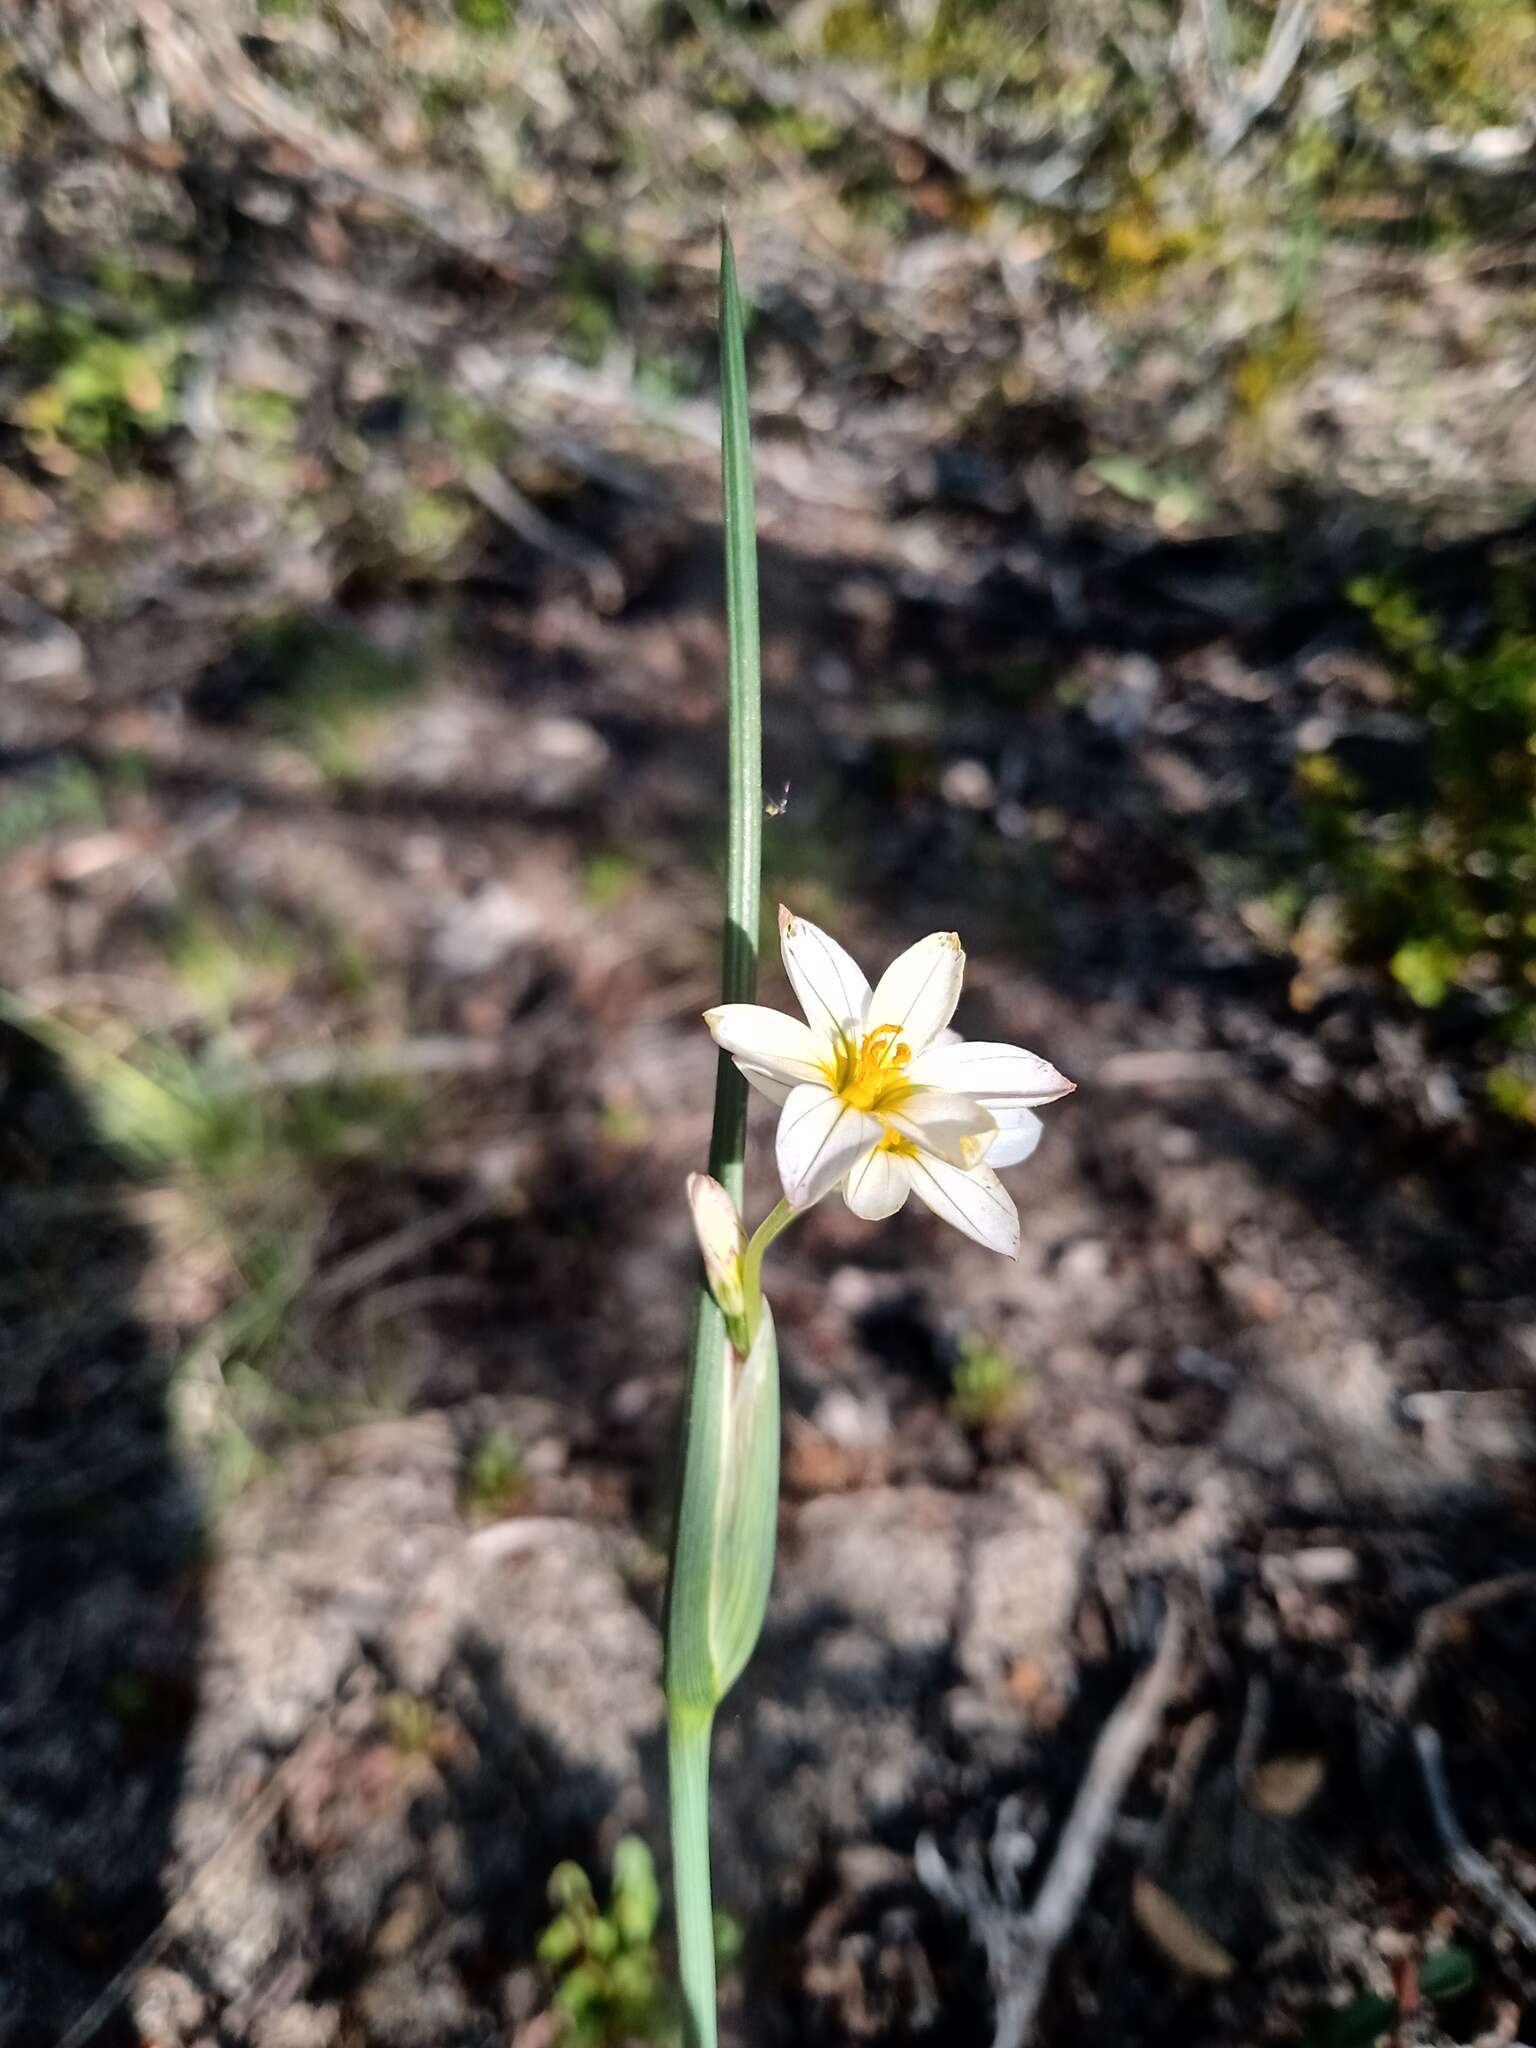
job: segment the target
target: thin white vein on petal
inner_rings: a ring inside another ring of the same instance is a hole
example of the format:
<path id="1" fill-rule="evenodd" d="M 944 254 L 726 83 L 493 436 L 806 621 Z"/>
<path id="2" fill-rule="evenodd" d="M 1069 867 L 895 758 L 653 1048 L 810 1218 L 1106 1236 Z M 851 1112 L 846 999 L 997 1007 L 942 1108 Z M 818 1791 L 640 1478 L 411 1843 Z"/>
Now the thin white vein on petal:
<path id="1" fill-rule="evenodd" d="M 778 1077 L 791 1087 L 803 1082 L 825 1082 L 836 1054 L 824 1038 L 798 1019 L 761 1005 L 741 1003 L 724 1005 L 705 1012 L 705 1020 L 718 1045 L 751 1066 Z"/>
<path id="2" fill-rule="evenodd" d="M 990 1148 L 998 1133 L 998 1123 L 992 1112 L 970 1096 L 936 1089 L 914 1088 L 892 1106 L 881 1108 L 882 1120 L 922 1149 L 965 1169 L 990 1156 Z"/>
<path id="3" fill-rule="evenodd" d="M 877 1145 L 857 1162 L 849 1174 L 843 1190 L 847 1207 L 864 1220 L 876 1221 L 897 1213 L 907 1200 L 911 1186 L 906 1160 L 901 1154 Z"/>
<path id="4" fill-rule="evenodd" d="M 813 1031 L 848 1035 L 862 1029 L 870 995 L 869 981 L 849 954 L 818 926 L 796 917 L 782 904 L 779 911 L 782 957 L 789 980 Z"/>
<path id="5" fill-rule="evenodd" d="M 968 1172 L 931 1157 L 914 1156 L 906 1161 L 914 1193 L 937 1215 L 986 1248 L 1010 1257 L 1018 1256 L 1019 1234 L 1017 1211 L 1010 1196 L 990 1167 L 983 1165 Z"/>
<path id="6" fill-rule="evenodd" d="M 963 979 L 965 957 L 956 933 L 932 933 L 903 953 L 885 970 L 870 999 L 869 1013 L 872 1024 L 897 1026 L 915 1055 L 922 1053 L 949 1023 L 958 1001 Z"/>
<path id="7" fill-rule="evenodd" d="M 842 1179 L 862 1153 L 878 1142 L 882 1131 L 876 1119 L 845 1104 L 824 1085 L 802 1084 L 791 1092 L 779 1123 L 776 1146 L 777 1162 L 786 1197 L 794 1207 L 810 1206 Z"/>
<path id="8" fill-rule="evenodd" d="M 908 1077 L 917 1085 L 941 1087 L 972 1095 L 984 1102 L 1010 1101 L 1036 1107 L 1074 1092 L 1075 1085 L 1043 1058 L 1014 1045 L 964 1040 L 956 1044 L 932 1046 L 913 1061 Z"/>

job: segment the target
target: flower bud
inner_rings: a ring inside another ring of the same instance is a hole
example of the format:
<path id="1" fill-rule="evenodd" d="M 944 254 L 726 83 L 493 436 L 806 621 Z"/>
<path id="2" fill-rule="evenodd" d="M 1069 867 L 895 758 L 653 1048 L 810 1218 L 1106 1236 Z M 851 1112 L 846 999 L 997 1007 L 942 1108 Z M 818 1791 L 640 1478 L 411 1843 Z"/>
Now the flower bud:
<path id="1" fill-rule="evenodd" d="M 747 1246 L 747 1236 L 737 1209 L 726 1189 L 711 1176 L 695 1173 L 688 1176 L 687 1191 L 695 1232 L 699 1243 L 709 1290 L 724 1316 L 733 1343 L 740 1352 L 746 1352 L 743 1261 Z"/>

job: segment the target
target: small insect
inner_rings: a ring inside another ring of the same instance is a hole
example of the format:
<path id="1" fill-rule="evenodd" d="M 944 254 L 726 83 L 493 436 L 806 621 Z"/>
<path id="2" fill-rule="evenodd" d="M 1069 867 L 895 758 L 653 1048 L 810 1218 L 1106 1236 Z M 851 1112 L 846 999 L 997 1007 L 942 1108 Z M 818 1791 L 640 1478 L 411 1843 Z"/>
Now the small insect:
<path id="1" fill-rule="evenodd" d="M 790 803 L 791 782 L 787 777 L 783 786 L 782 796 L 778 798 L 765 797 L 764 804 L 765 815 L 770 818 L 780 818 L 786 814 Z"/>

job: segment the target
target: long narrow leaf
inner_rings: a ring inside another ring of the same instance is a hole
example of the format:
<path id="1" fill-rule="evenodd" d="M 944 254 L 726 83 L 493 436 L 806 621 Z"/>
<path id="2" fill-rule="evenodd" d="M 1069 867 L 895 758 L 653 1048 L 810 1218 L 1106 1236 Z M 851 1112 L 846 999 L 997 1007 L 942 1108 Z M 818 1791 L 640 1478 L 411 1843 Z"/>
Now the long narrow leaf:
<path id="1" fill-rule="evenodd" d="M 730 237 L 723 234 L 719 310 L 721 340 L 723 501 L 729 656 L 729 813 L 726 909 L 722 985 L 724 1002 L 750 1002 L 755 997 L 757 977 L 762 810 L 761 694 L 755 513 L 742 310 Z M 741 1207 L 748 1086 L 727 1055 L 720 1055 L 709 1169 Z"/>

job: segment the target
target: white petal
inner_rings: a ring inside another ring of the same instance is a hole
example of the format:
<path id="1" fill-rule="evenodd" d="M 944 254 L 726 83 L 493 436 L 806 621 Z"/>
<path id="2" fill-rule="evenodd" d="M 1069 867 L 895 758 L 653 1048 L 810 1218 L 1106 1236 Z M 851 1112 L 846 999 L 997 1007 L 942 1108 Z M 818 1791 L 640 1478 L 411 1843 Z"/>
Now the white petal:
<path id="1" fill-rule="evenodd" d="M 781 1080 L 776 1076 L 741 1059 L 737 1059 L 733 1062 L 748 1083 L 776 1105 L 782 1107 L 787 1101 L 792 1089 L 792 1084 Z"/>
<path id="2" fill-rule="evenodd" d="M 778 908 L 782 955 L 786 971 L 812 1031 L 824 1035 L 850 1035 L 862 1027 L 870 993 L 867 978 L 843 948 L 817 926 L 794 916 L 783 904 Z"/>
<path id="3" fill-rule="evenodd" d="M 1002 1100 L 1038 1106 L 1073 1092 L 1076 1086 L 1041 1057 L 1014 1046 L 977 1041 L 964 1041 L 949 1045 L 935 1045 L 913 1061 L 907 1076 L 916 1085 L 938 1087 L 969 1094 L 990 1105 Z"/>
<path id="4" fill-rule="evenodd" d="M 899 956 L 885 971 L 871 996 L 867 1015 L 869 1027 L 894 1026 L 915 1057 L 927 1048 L 949 1023 L 958 1001 L 964 970 L 964 954 L 956 933 L 936 933 L 928 936 Z"/>
<path id="5" fill-rule="evenodd" d="M 988 1167 L 997 1170 L 1021 1163 L 1032 1155 L 1039 1143 L 1044 1129 L 1043 1123 L 1033 1110 L 1019 1104 L 1003 1104 L 993 1103 L 991 1113 L 997 1122 L 999 1134 L 985 1154 Z"/>
<path id="6" fill-rule="evenodd" d="M 720 1006 L 704 1013 L 704 1019 L 716 1043 L 743 1063 L 743 1070 L 755 1069 L 792 1087 L 804 1082 L 828 1082 L 836 1057 L 833 1047 L 799 1020 L 761 1005 L 740 1003 Z"/>
<path id="7" fill-rule="evenodd" d="M 1018 1255 L 1019 1229 L 1016 1207 L 995 1173 L 986 1164 L 967 1172 L 930 1157 L 908 1157 L 907 1166 L 913 1189 L 934 1214 L 948 1222 L 985 1247 L 1014 1259 Z"/>
<path id="8" fill-rule="evenodd" d="M 905 1205 L 911 1186 L 905 1160 L 902 1155 L 877 1145 L 854 1165 L 845 1183 L 844 1196 L 848 1208 L 863 1219 L 874 1221 L 893 1215 Z"/>
<path id="9" fill-rule="evenodd" d="M 965 1169 L 979 1164 L 983 1157 L 990 1157 L 999 1126 L 992 1113 L 967 1096 L 934 1089 L 915 1088 L 899 1097 L 894 1106 L 881 1109 L 882 1120 L 918 1145 L 920 1149 Z"/>
<path id="10" fill-rule="evenodd" d="M 782 1113 L 777 1134 L 777 1163 L 786 1198 L 796 1209 L 812 1205 L 841 1181 L 863 1153 L 878 1143 L 883 1132 L 876 1118 L 848 1106 L 824 1084 L 801 1084 L 792 1091 Z"/>

